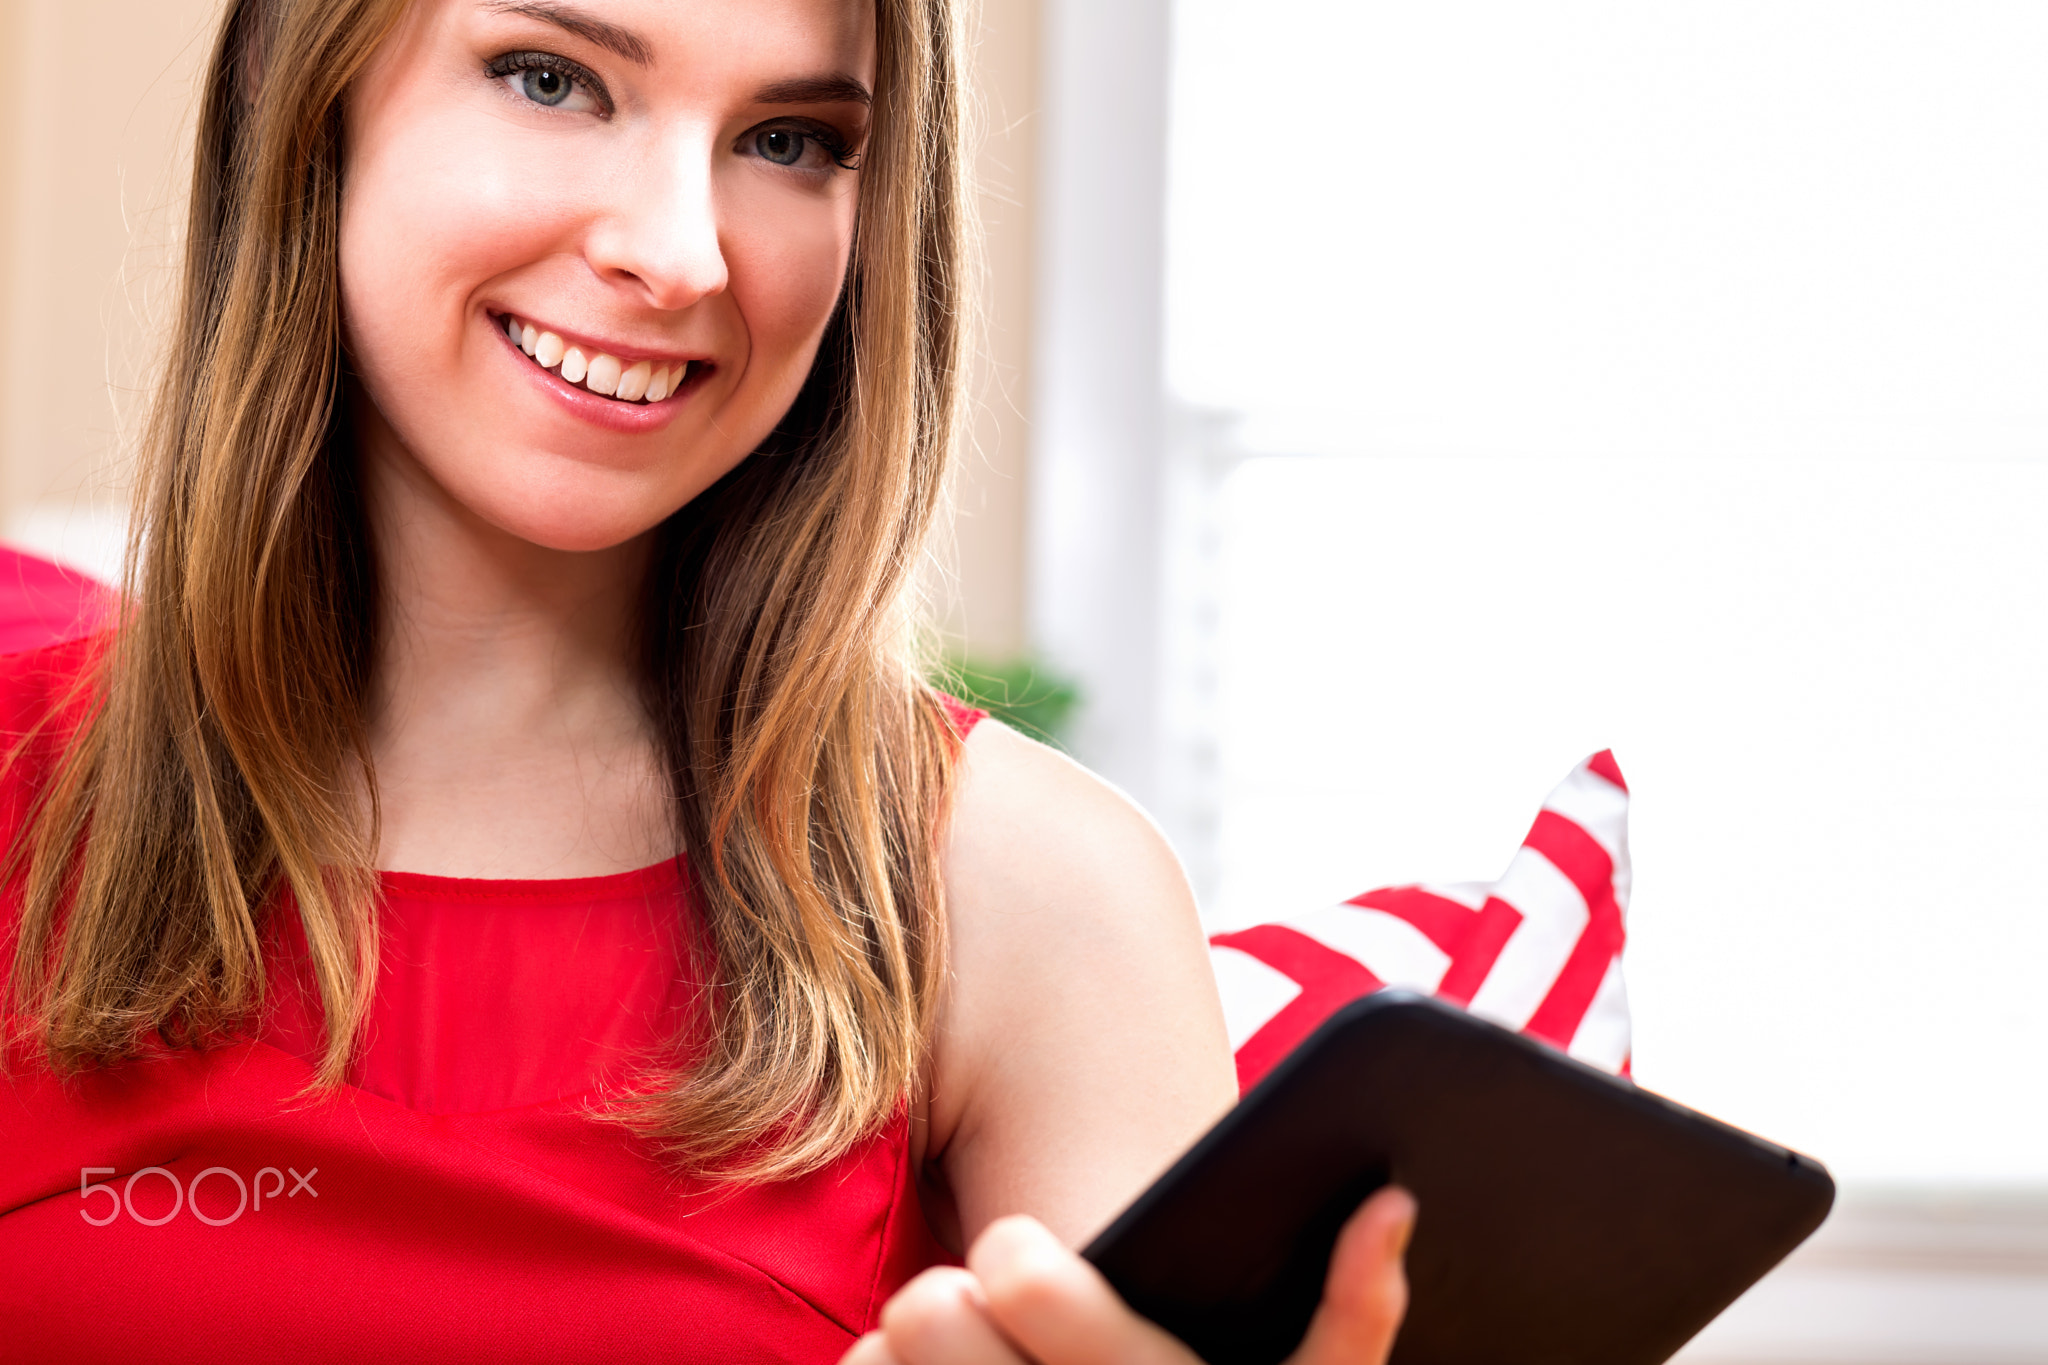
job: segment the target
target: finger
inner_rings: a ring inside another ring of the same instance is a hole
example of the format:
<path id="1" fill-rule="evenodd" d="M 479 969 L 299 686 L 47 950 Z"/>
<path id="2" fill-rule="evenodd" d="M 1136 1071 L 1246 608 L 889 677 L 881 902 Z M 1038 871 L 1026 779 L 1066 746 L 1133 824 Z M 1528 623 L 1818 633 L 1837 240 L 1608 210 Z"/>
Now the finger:
<path id="1" fill-rule="evenodd" d="M 1334 1250 L 1322 1301 L 1302 1345 L 1290 1359 L 1290 1365 L 1378 1365 L 1388 1357 L 1407 1305 L 1408 1291 L 1402 1259 L 1415 1224 L 1418 1208 L 1412 1195 L 1398 1187 L 1388 1187 L 1375 1194 L 1347 1221 Z"/>
<path id="2" fill-rule="evenodd" d="M 862 1336 L 841 1359 L 839 1365 L 904 1365 L 890 1352 L 881 1332 L 875 1331 Z"/>
<path id="3" fill-rule="evenodd" d="M 916 1276 L 890 1299 L 881 1313 L 880 1332 L 895 1365 L 1027 1365 L 1023 1358 L 998 1332 L 984 1306 L 980 1286 L 968 1270 L 939 1267 Z"/>
<path id="4" fill-rule="evenodd" d="M 1004 1335 L 1030 1357 L 1047 1365 L 1198 1365 L 1196 1358 L 1164 1331 L 1129 1309 L 1094 1268 L 1059 1242 L 1037 1220 L 1016 1215 L 991 1224 L 969 1251 L 968 1266 L 979 1283 L 988 1312 Z"/>

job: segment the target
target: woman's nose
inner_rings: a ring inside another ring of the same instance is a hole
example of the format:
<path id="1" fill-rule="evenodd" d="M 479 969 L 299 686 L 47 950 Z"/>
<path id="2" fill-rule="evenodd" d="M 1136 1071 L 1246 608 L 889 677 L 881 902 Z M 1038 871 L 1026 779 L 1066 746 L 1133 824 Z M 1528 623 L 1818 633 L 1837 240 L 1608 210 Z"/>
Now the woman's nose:
<path id="1" fill-rule="evenodd" d="M 712 171 L 713 146 L 700 138 L 687 147 L 669 143 L 650 149 L 645 160 L 619 179 L 615 208 L 596 225 L 586 241 L 586 256 L 593 270 L 606 281 L 638 292 L 645 304 L 664 310 L 680 310 L 725 289 L 729 277 L 720 238 Z"/>

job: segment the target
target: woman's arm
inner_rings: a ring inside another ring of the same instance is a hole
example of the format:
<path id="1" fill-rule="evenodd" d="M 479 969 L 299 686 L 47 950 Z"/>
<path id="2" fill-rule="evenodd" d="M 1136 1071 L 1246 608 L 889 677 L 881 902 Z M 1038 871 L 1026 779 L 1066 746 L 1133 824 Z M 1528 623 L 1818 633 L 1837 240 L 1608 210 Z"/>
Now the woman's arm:
<path id="1" fill-rule="evenodd" d="M 923 1163 L 935 1178 L 936 1211 L 962 1249 L 999 1216 L 1028 1212 L 1073 1246 L 1095 1233 L 1236 1100 L 1236 1082 L 1204 936 L 1180 865 L 1154 825 L 1120 793 L 1055 751 L 991 721 L 976 727 L 965 746 L 946 859 L 952 981 L 942 1008 L 930 1072 Z"/>
<path id="2" fill-rule="evenodd" d="M 1130 1310 L 1072 1249 L 1093 1234 L 1236 1100 L 1235 1077 L 1203 933 L 1179 865 L 1156 828 L 1121 794 L 1053 751 L 987 721 L 967 741 L 946 861 L 953 978 L 940 1020 L 919 1137 L 938 1222 L 967 1253 L 967 1269 L 936 1268 L 914 1279 L 884 1307 L 881 1327 L 849 1352 L 845 1365 L 1077 1365 L 1114 1362 L 1199 1365 L 1188 1351 Z M 1384 1190 L 1348 1222 L 1335 1253 L 1323 1305 L 1296 1360 L 1301 1365 L 1380 1365 L 1388 1354 L 1407 1299 L 1400 1263 L 1415 1211 L 1405 1191 Z"/>

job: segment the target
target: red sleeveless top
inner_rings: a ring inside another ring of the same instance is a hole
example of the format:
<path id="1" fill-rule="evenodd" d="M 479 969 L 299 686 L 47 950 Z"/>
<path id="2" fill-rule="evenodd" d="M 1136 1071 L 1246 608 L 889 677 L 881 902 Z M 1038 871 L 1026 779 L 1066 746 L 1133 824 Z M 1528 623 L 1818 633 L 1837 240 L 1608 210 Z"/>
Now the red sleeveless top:
<path id="1" fill-rule="evenodd" d="M 793 1181 L 733 1187 L 681 1176 L 629 1131 L 590 1116 L 606 1087 L 659 1056 L 696 1009 L 702 971 L 688 947 L 691 898 L 683 869 L 671 862 L 627 874 L 563 881 L 490 881 L 385 873 L 382 966 L 365 1046 L 340 1096 L 302 1101 L 318 1039 L 295 922 L 272 944 L 273 1001 L 254 1041 L 140 1060 L 64 1082 L 17 1060 L 0 1084 L 0 1357 L 12 1360 L 376 1360 L 835 1361 L 875 1320 L 882 1302 L 915 1272 L 945 1257 L 926 1229 L 910 1164 L 905 1115 L 827 1169 Z M 9 745 L 62 694 L 94 646 L 76 642 L 0 661 L 0 740 Z M 30 750 L 0 786 L 0 820 L 10 837 L 62 740 L 54 736 Z M 955 717 L 963 735 L 981 713 L 961 708 Z"/>

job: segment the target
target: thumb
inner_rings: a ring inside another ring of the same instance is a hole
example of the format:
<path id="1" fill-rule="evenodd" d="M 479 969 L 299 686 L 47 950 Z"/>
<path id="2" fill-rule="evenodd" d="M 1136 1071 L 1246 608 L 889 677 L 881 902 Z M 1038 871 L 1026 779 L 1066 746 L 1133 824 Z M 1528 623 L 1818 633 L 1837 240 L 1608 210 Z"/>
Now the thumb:
<path id="1" fill-rule="evenodd" d="M 1416 1220 L 1417 1206 L 1413 1196 L 1397 1186 L 1381 1189 L 1352 1215 L 1340 1234 L 1333 1253 L 1322 1302 L 1299 1349 L 1290 1359 L 1290 1365 L 1382 1365 L 1389 1355 L 1408 1302 L 1408 1288 L 1402 1260 Z"/>

